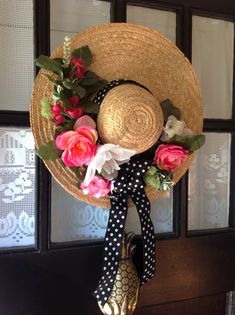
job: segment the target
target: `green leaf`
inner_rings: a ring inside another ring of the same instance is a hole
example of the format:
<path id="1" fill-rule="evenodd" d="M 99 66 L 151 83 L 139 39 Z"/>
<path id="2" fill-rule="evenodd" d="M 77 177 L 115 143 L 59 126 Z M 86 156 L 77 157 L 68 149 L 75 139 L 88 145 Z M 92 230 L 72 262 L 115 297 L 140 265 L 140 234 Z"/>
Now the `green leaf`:
<path id="1" fill-rule="evenodd" d="M 62 65 L 57 61 L 52 59 L 47 56 L 43 55 L 40 55 L 36 60 L 36 65 L 41 68 L 43 68 L 47 70 L 51 71 L 57 74 L 62 78 L 63 76 Z"/>
<path id="2" fill-rule="evenodd" d="M 85 167 L 81 167 L 75 168 L 71 167 L 70 169 L 74 172 L 78 179 L 78 186 L 80 189 L 80 185 L 83 181 L 85 177 L 86 173 L 86 169 Z"/>
<path id="3" fill-rule="evenodd" d="M 205 142 L 205 136 L 203 135 L 188 136 L 184 136 L 174 135 L 176 136 L 172 137 L 168 143 L 172 143 L 180 145 L 192 152 L 198 150 Z"/>
<path id="4" fill-rule="evenodd" d="M 145 175 L 144 177 L 144 181 L 146 184 L 147 185 L 156 189 L 156 190 L 160 190 L 161 186 L 161 184 L 160 180 L 157 176 Z"/>
<path id="5" fill-rule="evenodd" d="M 92 54 L 89 48 L 89 46 L 85 45 L 87 46 L 83 46 L 79 48 L 74 51 L 73 51 L 72 55 L 76 57 L 82 58 L 83 62 L 84 60 L 85 66 L 89 66 L 91 63 L 92 58 Z"/>
<path id="6" fill-rule="evenodd" d="M 86 90 L 80 85 L 76 83 L 74 83 L 68 80 L 64 80 L 66 81 L 63 81 L 63 85 L 68 89 L 75 91 L 76 95 L 77 93 L 79 97 L 82 98 L 86 95 Z"/>
<path id="7" fill-rule="evenodd" d="M 47 77 L 47 79 L 53 83 L 57 86 L 59 84 L 60 84 L 61 81 L 57 80 L 56 80 L 47 74 L 43 74 Z"/>
<path id="8" fill-rule="evenodd" d="M 68 100 L 69 96 L 67 96 L 67 93 L 63 90 L 62 89 L 59 93 L 59 99 L 63 102 L 65 106 L 71 106 L 70 102 Z M 53 94 L 54 96 L 54 93 Z"/>
<path id="9" fill-rule="evenodd" d="M 88 96 L 92 96 L 90 95 L 95 94 L 102 88 L 106 85 L 107 85 L 108 82 L 104 80 L 100 80 L 94 85 L 90 86 L 86 88 L 86 95 Z"/>
<path id="10" fill-rule="evenodd" d="M 174 143 L 179 144 L 185 146 L 186 144 L 186 138 L 188 137 L 178 135 L 174 135 L 168 142 L 169 143 Z"/>
<path id="11" fill-rule="evenodd" d="M 51 108 L 50 99 L 48 98 L 44 98 L 40 101 L 41 105 L 41 115 L 46 118 L 50 118 L 51 116 Z"/>
<path id="12" fill-rule="evenodd" d="M 181 114 L 180 110 L 172 104 L 172 103 L 168 98 L 160 103 L 163 112 L 164 118 L 165 123 L 167 121 L 169 116 L 171 115 L 175 116 L 178 120 L 180 120 Z"/>
<path id="13" fill-rule="evenodd" d="M 144 174 L 152 176 L 156 174 L 157 172 L 157 168 L 155 166 L 151 166 L 147 172 Z"/>
<path id="14" fill-rule="evenodd" d="M 189 150 L 191 151 L 195 151 L 199 149 L 203 144 L 204 146 L 205 140 L 205 136 L 203 135 L 198 135 L 194 136 L 186 137 L 186 142 Z"/>
<path id="15" fill-rule="evenodd" d="M 55 141 L 51 141 L 46 144 L 42 144 L 44 145 L 40 146 L 38 150 L 36 150 L 36 154 L 41 158 L 45 160 L 54 160 L 61 156 L 62 152 L 63 151 L 58 150 L 55 144 Z"/>
<path id="16" fill-rule="evenodd" d="M 98 114 L 100 109 L 100 105 L 96 103 L 92 102 L 86 102 L 88 103 L 81 104 L 80 107 L 82 107 L 86 113 L 93 114 Z"/>
<path id="17" fill-rule="evenodd" d="M 91 86 L 95 84 L 100 80 L 99 76 L 95 73 L 91 71 L 87 71 L 85 74 L 84 78 L 81 80 L 81 84 L 84 86 Z"/>
<path id="18" fill-rule="evenodd" d="M 66 123 L 62 126 L 58 126 L 55 131 L 55 137 L 56 137 L 61 133 L 65 131 L 73 130 L 73 128 L 75 121 L 76 120 L 72 119 Z"/>
<path id="19" fill-rule="evenodd" d="M 53 60 L 57 61 L 62 67 L 63 61 L 63 59 L 61 58 L 53 58 Z"/>

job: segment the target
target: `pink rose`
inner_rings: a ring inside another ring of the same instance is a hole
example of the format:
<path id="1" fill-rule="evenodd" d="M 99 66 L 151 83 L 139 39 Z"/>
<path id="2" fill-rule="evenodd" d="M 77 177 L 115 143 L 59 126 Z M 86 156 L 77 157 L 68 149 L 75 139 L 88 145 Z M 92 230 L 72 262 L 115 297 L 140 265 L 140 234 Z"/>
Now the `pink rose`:
<path id="1" fill-rule="evenodd" d="M 68 107 L 69 108 L 65 108 L 64 110 L 71 118 L 76 119 L 84 114 L 84 110 L 80 107 L 76 108 Z"/>
<path id="2" fill-rule="evenodd" d="M 68 99 L 68 100 L 72 106 L 78 106 L 80 102 L 80 98 L 77 96 L 73 96 L 69 98 Z"/>
<path id="3" fill-rule="evenodd" d="M 61 157 L 65 165 L 68 166 L 75 167 L 89 164 L 91 160 L 94 156 L 96 152 L 96 142 L 98 138 L 96 130 L 94 128 L 87 126 L 81 126 L 75 131 L 68 131 L 61 134 L 56 138 L 56 144 L 57 148 L 64 151 Z"/>
<path id="4" fill-rule="evenodd" d="M 110 192 L 111 188 L 111 182 L 107 180 L 106 180 L 99 176 L 94 176 L 91 182 L 87 185 L 85 185 L 82 181 L 81 186 L 83 193 L 87 195 L 88 194 L 95 197 L 95 198 L 99 198 L 104 196 L 108 194 Z"/>
<path id="5" fill-rule="evenodd" d="M 71 61 L 72 65 L 76 66 L 77 74 L 77 75 L 79 78 L 83 78 L 85 73 L 85 65 L 83 60 L 82 59 L 82 58 L 77 57 L 73 57 Z"/>
<path id="6" fill-rule="evenodd" d="M 86 115 L 82 116 L 83 117 L 78 118 L 74 125 L 74 130 L 75 130 L 81 126 L 89 126 L 95 129 L 96 128 L 96 124 L 94 120 L 89 116 L 87 115 Z"/>
<path id="7" fill-rule="evenodd" d="M 154 160 L 155 164 L 161 169 L 171 171 L 175 169 L 184 163 L 184 162 L 188 157 L 188 153 L 189 151 L 178 145 L 162 144 L 157 148 L 157 149 L 155 153 Z"/>

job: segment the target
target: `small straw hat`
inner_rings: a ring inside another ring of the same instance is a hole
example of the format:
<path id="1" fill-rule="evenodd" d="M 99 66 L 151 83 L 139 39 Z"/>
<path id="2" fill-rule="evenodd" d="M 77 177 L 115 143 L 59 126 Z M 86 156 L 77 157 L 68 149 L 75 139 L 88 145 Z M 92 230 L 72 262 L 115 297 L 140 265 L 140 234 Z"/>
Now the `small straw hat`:
<path id="1" fill-rule="evenodd" d="M 112 23 L 91 28 L 74 36 L 71 40 L 71 50 L 88 44 L 93 56 L 92 63 L 89 68 L 107 81 L 125 79 L 137 82 L 139 84 L 126 84 L 115 87 L 107 93 L 101 105 L 97 121 L 99 135 L 104 143 L 118 144 L 125 148 L 134 150 L 138 153 L 146 151 L 157 141 L 161 134 L 164 122 L 160 102 L 169 99 L 181 111 L 182 119 L 195 135 L 202 132 L 203 122 L 202 101 L 198 82 L 192 67 L 188 60 L 174 44 L 158 32 L 145 27 L 124 23 Z M 54 124 L 41 116 L 40 100 L 45 97 L 51 97 L 52 85 L 43 74 L 42 69 L 36 79 L 31 100 L 30 117 L 33 134 L 35 139 L 36 147 L 54 139 Z M 110 207 L 109 196 L 98 199 L 88 195 L 84 195 L 77 185 L 77 178 L 73 171 L 63 165 L 61 158 L 54 161 L 44 161 L 51 174 L 64 189 L 77 198 L 85 202 L 102 207 Z M 174 171 L 173 179 L 175 183 L 184 175 L 194 158 L 195 154 L 191 154 L 184 164 Z M 164 192 L 147 186 L 145 190 L 150 201 L 160 197 Z M 63 56 L 63 47 L 61 46 L 52 53 L 53 58 Z"/>

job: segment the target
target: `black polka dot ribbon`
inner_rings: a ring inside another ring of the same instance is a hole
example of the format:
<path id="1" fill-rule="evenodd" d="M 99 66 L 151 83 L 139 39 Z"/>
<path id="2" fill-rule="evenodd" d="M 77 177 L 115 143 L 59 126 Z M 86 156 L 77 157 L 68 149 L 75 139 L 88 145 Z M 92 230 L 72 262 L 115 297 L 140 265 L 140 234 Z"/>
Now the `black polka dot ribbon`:
<path id="1" fill-rule="evenodd" d="M 107 302 L 112 290 L 118 269 L 120 258 L 121 260 L 121 245 L 124 234 L 124 230 L 128 209 L 128 197 L 130 196 L 137 209 L 140 220 L 143 243 L 143 271 L 140 277 L 141 285 L 147 282 L 154 276 L 155 268 L 155 237 L 154 228 L 150 218 L 150 203 L 145 193 L 144 189 L 143 176 L 152 164 L 152 161 L 133 160 L 126 164 L 121 166 L 121 169 L 118 174 L 118 178 L 114 182 L 114 190 L 110 196 L 111 206 L 104 244 L 104 252 L 102 274 L 98 287 L 94 293 L 95 296 L 102 306 Z"/>
<path id="2" fill-rule="evenodd" d="M 145 89 L 151 93 L 146 87 L 136 82 L 137 81 L 122 79 L 118 79 L 120 80 L 113 80 L 107 83 L 104 87 L 99 90 L 95 97 L 93 101 L 98 104 L 100 105 L 102 102 L 105 96 L 109 91 L 118 86 L 121 85 L 131 83 L 140 86 Z"/>

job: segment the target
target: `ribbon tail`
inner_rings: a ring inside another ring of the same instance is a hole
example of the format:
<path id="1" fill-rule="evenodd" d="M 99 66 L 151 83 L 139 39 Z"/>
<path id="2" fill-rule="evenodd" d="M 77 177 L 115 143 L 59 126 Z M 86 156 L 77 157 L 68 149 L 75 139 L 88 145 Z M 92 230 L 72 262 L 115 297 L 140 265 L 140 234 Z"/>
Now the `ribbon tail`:
<path id="1" fill-rule="evenodd" d="M 155 269 L 155 238 L 154 227 L 150 217 L 150 203 L 145 192 L 143 188 L 136 190 L 131 192 L 130 196 L 136 207 L 139 215 L 141 227 L 143 243 L 143 271 L 141 277 L 140 276 L 141 281 L 141 285 L 147 282 L 154 277 Z"/>
<path id="2" fill-rule="evenodd" d="M 112 291 L 119 265 L 119 262 L 121 258 L 122 240 L 123 240 L 124 230 L 128 209 L 127 201 L 129 196 L 123 194 L 116 196 L 110 198 L 111 202 L 111 207 L 110 212 L 104 243 L 104 249 L 103 260 L 102 275 L 97 288 L 94 294 L 95 298 L 100 302 L 102 306 L 106 303 Z"/>

